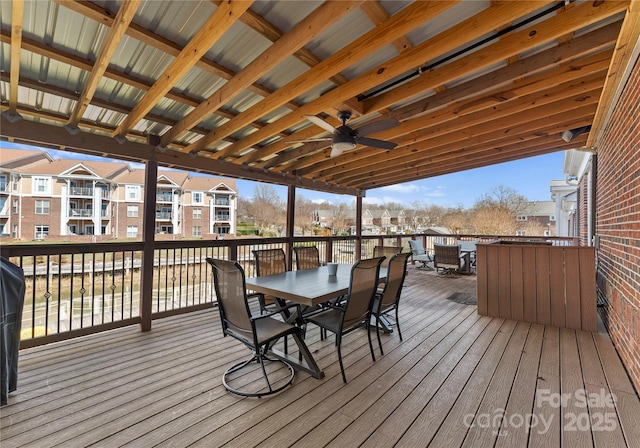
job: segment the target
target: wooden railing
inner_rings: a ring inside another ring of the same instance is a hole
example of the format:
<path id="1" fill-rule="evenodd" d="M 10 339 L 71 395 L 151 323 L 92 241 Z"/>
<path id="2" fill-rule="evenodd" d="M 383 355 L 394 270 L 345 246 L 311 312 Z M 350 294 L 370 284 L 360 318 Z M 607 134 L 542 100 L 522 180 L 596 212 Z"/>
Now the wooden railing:
<path id="1" fill-rule="evenodd" d="M 205 261 L 207 257 L 238 260 L 244 268 L 247 276 L 256 275 L 251 250 L 280 247 L 287 253 L 290 270 L 294 266 L 291 248 L 295 245 L 316 245 L 319 249 L 321 263 L 333 262 L 352 263 L 361 258 L 371 258 L 375 245 L 402 246 L 404 251 L 408 251 L 408 239 L 421 239 L 427 251 L 436 243 L 452 244 L 458 239 L 495 240 L 499 236 L 449 235 L 422 235 L 312 237 L 203 240 L 157 241 L 153 242 L 153 261 L 149 267 L 143 261 L 144 243 L 140 241 L 123 243 L 116 242 L 85 244 L 18 244 L 2 246 L 2 255 L 24 270 L 26 287 L 25 302 L 22 318 L 22 336 L 21 347 L 29 347 L 129 325 L 140 324 L 150 320 L 212 306 L 215 301 L 211 272 Z M 559 238 L 544 238 L 558 245 L 578 244 L 573 239 Z M 144 269 L 150 270 L 147 278 L 153 278 L 151 284 L 142 284 Z"/>

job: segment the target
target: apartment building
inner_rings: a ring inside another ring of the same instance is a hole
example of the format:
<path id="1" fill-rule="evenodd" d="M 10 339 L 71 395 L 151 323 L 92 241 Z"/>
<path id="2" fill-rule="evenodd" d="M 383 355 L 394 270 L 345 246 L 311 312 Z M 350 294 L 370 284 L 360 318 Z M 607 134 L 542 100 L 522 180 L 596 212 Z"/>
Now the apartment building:
<path id="1" fill-rule="evenodd" d="M 130 238 L 141 238 L 144 203 L 144 169 L 133 169 L 128 163 L 75 159 L 54 159 L 44 151 L 0 149 L 0 235 L 6 240 L 86 240 L 100 240 Z M 237 194 L 234 180 L 209 177 L 194 176 L 182 171 L 158 170 L 155 216 L 157 238 L 216 238 L 221 234 L 235 233 Z"/>

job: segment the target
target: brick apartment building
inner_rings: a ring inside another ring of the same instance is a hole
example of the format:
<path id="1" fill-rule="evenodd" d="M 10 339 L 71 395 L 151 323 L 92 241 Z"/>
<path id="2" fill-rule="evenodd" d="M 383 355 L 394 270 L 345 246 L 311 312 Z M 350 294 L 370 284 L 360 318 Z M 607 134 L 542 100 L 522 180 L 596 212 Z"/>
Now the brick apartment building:
<path id="1" fill-rule="evenodd" d="M 132 238 L 141 239 L 144 206 L 144 170 L 134 169 L 127 163 L 74 159 L 53 159 L 46 151 L 32 150 L 0 149 L 0 233 L 3 240 L 86 240 L 89 235 L 94 240 Z M 221 234 L 235 234 L 237 201 L 235 180 L 218 178 L 194 176 L 182 171 L 159 170 L 157 184 L 156 207 L 156 233 L 161 238 L 216 238 Z"/>

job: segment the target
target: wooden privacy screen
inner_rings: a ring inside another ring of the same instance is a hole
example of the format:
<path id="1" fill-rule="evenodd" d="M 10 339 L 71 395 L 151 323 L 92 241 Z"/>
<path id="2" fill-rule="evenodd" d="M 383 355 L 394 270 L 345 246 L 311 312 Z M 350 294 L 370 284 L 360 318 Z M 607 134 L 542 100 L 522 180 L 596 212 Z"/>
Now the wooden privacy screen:
<path id="1" fill-rule="evenodd" d="M 595 251 L 593 247 L 568 247 L 537 245 L 527 245 L 491 243 L 477 245 L 477 284 L 478 314 L 550 325 L 588 331 L 597 331 L 597 316 L 595 265 Z"/>

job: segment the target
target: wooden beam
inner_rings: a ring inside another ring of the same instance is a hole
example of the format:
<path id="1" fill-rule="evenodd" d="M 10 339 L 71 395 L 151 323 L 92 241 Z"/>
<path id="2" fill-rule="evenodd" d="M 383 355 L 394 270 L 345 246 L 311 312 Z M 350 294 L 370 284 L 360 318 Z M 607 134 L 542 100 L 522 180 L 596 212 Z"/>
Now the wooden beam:
<path id="1" fill-rule="evenodd" d="M 13 0 L 12 4 L 11 27 L 10 72 L 9 105 L 9 112 L 10 116 L 17 116 L 18 93 L 20 66 L 20 55 L 22 44 L 23 16 L 24 12 L 24 0 Z"/>
<path id="2" fill-rule="evenodd" d="M 360 7 L 363 12 L 364 12 L 374 25 L 379 25 L 388 20 L 390 16 L 377 0 L 370 0 L 363 3 Z M 413 46 L 407 37 L 403 35 L 397 38 L 391 42 L 398 52 L 401 53 L 413 47 Z"/>
<path id="3" fill-rule="evenodd" d="M 136 12 L 142 0 L 127 0 L 121 6 L 118 12 L 103 44 L 99 54 L 91 70 L 82 92 L 69 118 L 68 125 L 71 128 L 76 128 L 86 109 L 89 105 L 102 78 L 117 48 Z"/>
<path id="4" fill-rule="evenodd" d="M 357 7 L 360 2 L 348 1 L 326 2 L 296 25 L 293 29 L 283 36 L 224 85 L 200 104 L 176 125 L 163 135 L 161 139 L 161 145 L 165 147 L 208 115 L 214 112 L 225 103 L 279 64 L 291 54 L 311 40 L 315 38 L 330 26 Z"/>
<path id="5" fill-rule="evenodd" d="M 510 21 L 534 11 L 545 5 L 544 1 L 529 1 L 525 2 L 502 2 L 485 10 L 413 48 L 379 66 L 372 69 L 346 84 L 342 85 L 300 108 L 294 113 L 285 116 L 243 139 L 236 144 L 232 145 L 217 153 L 217 158 L 223 158 L 242 151 L 249 147 L 270 137 L 275 132 L 292 127 L 303 120 L 303 115 L 319 113 L 339 101 L 349 98 L 401 75 L 415 66 L 415 60 L 430 60 L 448 52 L 471 40 L 479 38 L 494 29 L 502 23 Z M 273 154 L 272 149 L 268 146 L 261 149 L 260 158 Z M 424 4 L 434 5 L 441 2 L 417 2 L 411 5 Z M 217 131 L 213 131 L 211 135 L 215 136 Z M 205 142 L 212 139 L 205 137 Z"/>
<path id="6" fill-rule="evenodd" d="M 371 113 L 390 106 L 404 99 L 446 83 L 501 61 L 511 56 L 518 54 L 564 35 L 568 32 L 578 30 L 627 9 L 628 2 L 618 1 L 608 1 L 606 2 L 587 2 L 528 27 L 505 37 L 498 42 L 480 49 L 438 69 L 433 70 L 397 87 L 390 91 L 376 96 L 365 101 L 365 113 Z"/>
<path id="7" fill-rule="evenodd" d="M 383 24 L 379 26 L 355 40 L 302 75 L 281 88 L 256 105 L 236 117 L 188 147 L 189 151 L 201 149 L 237 131 L 250 122 L 275 109 L 285 102 L 307 91 L 323 81 L 328 77 L 343 70 L 356 62 L 387 44 L 390 40 L 402 35 L 457 3 L 457 1 L 433 2 L 435 3 L 418 2 L 411 4 Z M 240 146 L 231 145 L 212 156 L 218 158 L 225 158 L 240 152 L 274 134 L 272 126 L 268 126 L 244 139 L 249 143 Z M 306 113 L 309 105 L 305 105 L 295 113 L 286 116 L 295 115 L 294 124 L 303 120 L 302 116 Z M 329 107 L 336 102 L 332 100 L 311 113 L 317 113 Z M 334 90 L 334 91 L 353 84 L 353 80 Z M 281 126 L 277 132 L 284 130 L 291 125 Z M 344 100 L 356 95 L 346 95 L 339 100 Z M 280 119 L 275 123 L 280 123 L 284 119 Z M 259 134 L 257 140 L 255 134 Z"/>
<path id="8" fill-rule="evenodd" d="M 246 0 L 231 0 L 221 4 L 158 79 L 119 126 L 113 136 L 123 136 L 131 128 L 175 85 L 198 61 L 225 32 L 231 27 L 242 13 L 251 6 L 252 1 Z"/>
<path id="9" fill-rule="evenodd" d="M 640 51 L 640 2 L 632 0 L 626 13 L 613 56 L 611 60 L 611 64 L 596 114 L 593 121 L 592 128 L 587 141 L 587 147 L 597 147 L 599 141 L 606 126 L 608 119 L 616 104 L 623 82 L 628 75 L 627 69 L 638 59 Z"/>
<path id="10" fill-rule="evenodd" d="M 24 120 L 12 124 L 7 120 L 3 118 L 0 134 L 3 138 L 46 147 L 65 148 L 78 153 L 110 158 L 116 158 L 137 163 L 148 160 L 156 160 L 160 166 L 202 173 L 271 183 L 281 185 L 294 185 L 300 188 L 355 196 L 363 194 L 360 190 L 341 187 L 293 175 L 285 175 L 241 166 L 218 160 L 213 160 L 201 157 L 193 157 L 187 154 L 171 150 L 163 153 L 148 145 L 128 141 L 118 145 L 113 145 L 113 139 L 107 136 L 97 134 L 83 133 L 72 136 L 61 127 Z"/>

